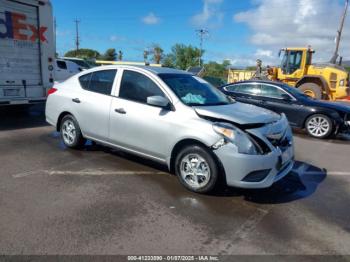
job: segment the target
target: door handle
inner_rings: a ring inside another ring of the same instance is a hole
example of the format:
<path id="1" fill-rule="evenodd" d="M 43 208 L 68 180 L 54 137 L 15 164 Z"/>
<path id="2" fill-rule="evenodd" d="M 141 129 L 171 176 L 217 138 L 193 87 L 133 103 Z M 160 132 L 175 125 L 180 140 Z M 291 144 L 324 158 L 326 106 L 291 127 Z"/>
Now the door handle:
<path id="1" fill-rule="evenodd" d="M 122 108 L 117 109 L 113 110 L 117 113 L 124 114 L 126 114 L 126 111 Z"/>
<path id="2" fill-rule="evenodd" d="M 81 103 L 80 99 L 79 98 L 75 98 L 71 100 L 76 103 Z"/>

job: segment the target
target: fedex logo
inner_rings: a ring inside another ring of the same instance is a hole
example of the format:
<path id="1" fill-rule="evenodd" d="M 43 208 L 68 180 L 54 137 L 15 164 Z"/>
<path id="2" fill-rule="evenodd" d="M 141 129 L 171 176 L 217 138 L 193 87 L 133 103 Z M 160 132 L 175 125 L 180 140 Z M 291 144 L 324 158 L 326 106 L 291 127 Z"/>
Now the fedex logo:
<path id="1" fill-rule="evenodd" d="M 47 27 L 42 27 L 38 28 L 34 25 L 28 24 L 26 22 L 27 18 L 25 14 L 16 13 L 7 11 L 4 11 L 5 17 L 4 19 L 0 18 L 0 35 L 0 39 L 4 39 L 6 38 L 18 40 L 28 40 L 33 42 L 38 39 L 42 42 L 48 42 L 44 34 L 47 30 Z M 6 31 L 1 31 L 2 26 L 3 25 Z M 26 32 L 29 33 L 29 34 L 24 33 Z"/>

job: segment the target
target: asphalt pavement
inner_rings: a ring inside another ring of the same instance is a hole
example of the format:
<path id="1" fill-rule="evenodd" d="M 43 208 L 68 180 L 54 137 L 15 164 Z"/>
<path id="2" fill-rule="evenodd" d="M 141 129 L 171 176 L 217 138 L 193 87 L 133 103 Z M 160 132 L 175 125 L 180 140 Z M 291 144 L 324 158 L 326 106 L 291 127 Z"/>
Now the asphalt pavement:
<path id="1" fill-rule="evenodd" d="M 258 190 L 245 190 L 226 187 L 211 195 L 201 195 L 189 192 L 181 186 L 176 177 L 168 173 L 165 167 L 143 159 L 98 145 L 90 144 L 83 150 L 78 151 L 65 148 L 54 128 L 45 123 L 42 107 L 36 107 L 27 112 L 0 109 L 0 254 L 10 255 L 19 254 L 37 255 L 42 254 L 122 254 L 126 255 L 167 254 L 216 254 L 305 254 L 350 255 L 350 139 L 345 137 L 321 141 L 310 138 L 299 132 L 295 133 L 296 155 L 297 162 L 292 173 L 268 189 Z"/>

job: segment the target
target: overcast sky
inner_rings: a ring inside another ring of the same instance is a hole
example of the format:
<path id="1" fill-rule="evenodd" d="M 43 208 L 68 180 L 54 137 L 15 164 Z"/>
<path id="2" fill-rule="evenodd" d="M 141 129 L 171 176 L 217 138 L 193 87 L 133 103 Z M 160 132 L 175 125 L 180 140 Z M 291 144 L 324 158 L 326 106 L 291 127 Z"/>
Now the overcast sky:
<path id="1" fill-rule="evenodd" d="M 124 51 L 125 60 L 141 61 L 143 50 L 155 43 L 160 44 L 167 53 L 173 44 L 180 43 L 199 45 L 199 39 L 194 30 L 204 28 L 210 32 L 205 40 L 204 47 L 206 51 L 204 59 L 218 61 L 229 59 L 233 65 L 245 66 L 255 64 L 255 60 L 259 58 L 263 60 L 264 64 L 276 64 L 278 60 L 277 54 L 280 48 L 290 46 L 300 46 L 304 47 L 310 45 L 317 50 L 315 58 L 318 61 L 328 61 L 335 47 L 334 41 L 344 6 L 345 0 L 212 0 L 150 0 L 146 1 L 136 0 L 102 0 L 98 2 L 91 0 L 52 0 L 57 23 L 57 48 L 60 54 L 74 47 L 74 25 L 73 21 L 76 17 L 80 20 L 81 46 L 96 49 L 101 52 L 111 47 Z M 346 19 L 340 51 L 346 60 L 350 60 L 350 19 Z"/>

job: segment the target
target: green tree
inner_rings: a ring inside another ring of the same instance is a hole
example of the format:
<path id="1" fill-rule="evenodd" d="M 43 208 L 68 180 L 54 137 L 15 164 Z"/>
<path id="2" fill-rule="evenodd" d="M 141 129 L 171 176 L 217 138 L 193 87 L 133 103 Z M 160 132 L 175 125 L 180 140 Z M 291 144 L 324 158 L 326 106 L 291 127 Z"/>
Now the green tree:
<path id="1" fill-rule="evenodd" d="M 101 58 L 102 60 L 111 61 L 115 61 L 117 57 L 116 50 L 113 48 L 109 48 L 111 49 L 107 49 L 103 56 Z"/>
<path id="2" fill-rule="evenodd" d="M 227 60 L 225 60 L 221 63 L 214 62 L 212 61 L 204 65 L 205 69 L 205 76 L 216 77 L 216 78 L 225 79 L 226 81 L 228 74 L 228 67 L 231 65 L 229 61 Z"/>
<path id="3" fill-rule="evenodd" d="M 187 46 L 183 44 L 177 44 L 172 47 L 171 52 L 164 57 L 163 61 L 163 65 L 166 66 L 172 67 L 184 70 L 188 69 L 189 67 L 196 66 L 199 64 L 199 58 L 201 53 L 199 49 L 190 45 L 188 46 Z M 202 51 L 203 55 L 204 51 Z"/>
<path id="4" fill-rule="evenodd" d="M 100 53 L 98 51 L 91 49 L 79 49 L 78 51 L 76 50 L 72 50 L 67 52 L 64 56 L 67 57 L 75 57 L 85 59 L 96 59 L 100 57 Z"/>
<path id="5" fill-rule="evenodd" d="M 174 55 L 172 54 L 166 54 L 164 57 L 163 55 L 162 64 L 164 67 L 175 68 L 175 63 L 176 59 Z"/>

